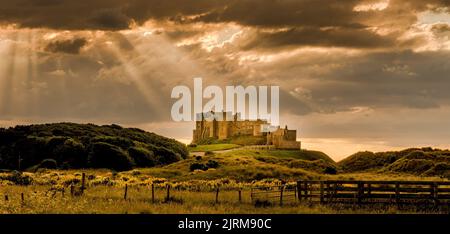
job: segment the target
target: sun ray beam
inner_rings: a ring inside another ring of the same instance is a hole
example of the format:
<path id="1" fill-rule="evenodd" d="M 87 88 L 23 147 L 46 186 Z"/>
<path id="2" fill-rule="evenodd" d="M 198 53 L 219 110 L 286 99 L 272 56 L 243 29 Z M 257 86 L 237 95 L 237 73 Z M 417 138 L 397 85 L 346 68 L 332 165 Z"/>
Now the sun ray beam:
<path id="1" fill-rule="evenodd" d="M 9 43 L 6 55 L 6 59 L 4 59 L 6 65 L 5 68 L 4 73 L 1 78 L 2 78 L 2 94 L 0 112 L 3 117 L 9 117 L 11 114 L 11 110 L 13 99 L 13 77 L 14 77 L 17 46 L 16 42 L 18 37 L 18 31 L 13 31 L 11 37 L 12 38 L 8 38 L 6 43 Z"/>

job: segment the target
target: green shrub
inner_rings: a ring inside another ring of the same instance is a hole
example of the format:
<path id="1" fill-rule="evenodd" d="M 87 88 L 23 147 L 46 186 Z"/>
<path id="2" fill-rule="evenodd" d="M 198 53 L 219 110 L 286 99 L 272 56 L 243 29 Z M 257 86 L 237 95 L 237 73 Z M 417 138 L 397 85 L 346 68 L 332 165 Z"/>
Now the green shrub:
<path id="1" fill-rule="evenodd" d="M 187 157 L 189 153 L 185 145 L 175 140 L 164 137 L 135 128 L 123 128 L 117 125 L 109 125 L 99 126 L 91 124 L 59 123 L 54 124 L 44 124 L 21 126 L 6 129 L 0 127 L 0 168 L 11 169 L 19 169 L 19 157 L 20 159 L 20 169 L 33 167 L 34 168 L 45 159 L 54 159 L 61 168 L 65 169 L 89 167 L 88 162 L 88 158 L 91 153 L 94 144 L 101 142 L 116 146 L 116 149 L 124 150 L 128 155 L 128 149 L 132 147 L 137 147 L 144 148 L 154 153 L 154 161 L 158 164 L 166 164 L 174 162 Z M 152 164 L 147 160 L 144 165 Z"/>
<path id="2" fill-rule="evenodd" d="M 111 144 L 119 147 L 123 149 L 127 149 L 135 144 L 132 141 L 132 140 L 126 138 L 114 136 L 97 136 L 92 139 L 92 142 L 103 142 Z"/>
<path id="3" fill-rule="evenodd" d="M 213 160 L 208 160 L 207 164 L 206 162 L 206 167 L 209 168 L 217 168 L 219 167 L 219 163 L 217 161 Z"/>
<path id="4" fill-rule="evenodd" d="M 323 173 L 328 174 L 337 174 L 337 169 L 334 167 L 328 166 L 324 169 Z"/>
<path id="5" fill-rule="evenodd" d="M 208 169 L 208 168 L 205 164 L 199 163 L 192 163 L 190 166 L 190 171 L 198 170 L 202 170 L 204 171 Z"/>
<path id="6" fill-rule="evenodd" d="M 160 147 L 152 145 L 150 145 L 149 148 L 149 150 L 153 152 L 155 155 L 158 162 L 158 164 L 162 164 L 163 165 L 173 163 L 178 161 L 182 159 L 182 156 L 178 153 L 177 153 L 172 150 L 165 147 Z"/>
<path id="7" fill-rule="evenodd" d="M 133 159 L 125 152 L 117 146 L 102 142 L 94 143 L 88 157 L 88 166 L 95 168 L 110 168 L 119 171 L 130 170 L 135 165 Z"/>
<path id="8" fill-rule="evenodd" d="M 72 138 L 68 138 L 61 144 L 53 148 L 53 154 L 61 166 L 64 164 L 71 168 L 81 168 L 86 166 L 87 158 L 86 152 L 84 145 L 78 141 Z"/>
<path id="9" fill-rule="evenodd" d="M 8 175 L 4 175 L 0 176 L 0 180 L 7 180 L 17 185 L 31 185 L 33 181 L 33 180 L 30 176 L 26 175 L 23 175 L 21 172 L 17 171 L 12 171 L 12 173 Z"/>
<path id="10" fill-rule="evenodd" d="M 134 161 L 137 167 L 152 167 L 156 165 L 157 161 L 153 152 L 141 147 L 132 147 L 128 149 L 128 152 L 130 156 Z"/>

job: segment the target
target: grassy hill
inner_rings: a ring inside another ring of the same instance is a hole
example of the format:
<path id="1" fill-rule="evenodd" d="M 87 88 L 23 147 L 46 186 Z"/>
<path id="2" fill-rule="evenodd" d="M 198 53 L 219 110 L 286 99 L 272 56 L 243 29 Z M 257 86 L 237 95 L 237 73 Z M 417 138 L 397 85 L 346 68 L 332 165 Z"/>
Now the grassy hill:
<path id="1" fill-rule="evenodd" d="M 226 178 L 241 181 L 251 181 L 272 178 L 283 179 L 316 178 L 326 174 L 335 174 L 337 170 L 335 162 L 326 155 L 320 152 L 303 150 L 299 151 L 287 150 L 263 150 L 238 149 L 222 153 L 208 153 L 203 156 L 194 155 L 184 160 L 159 168 L 155 168 L 143 169 L 143 173 L 157 177 L 181 180 L 213 180 Z"/>
<path id="2" fill-rule="evenodd" d="M 412 148 L 401 151 L 383 152 L 374 153 L 368 151 L 364 152 L 359 152 L 337 163 L 344 172 L 362 172 L 393 173 L 404 173 L 422 176 L 439 176 L 447 178 L 450 178 L 450 151 L 430 148 Z"/>
<path id="3" fill-rule="evenodd" d="M 175 162 L 187 157 L 188 151 L 185 145 L 174 140 L 138 129 L 132 128 L 123 128 L 117 125 L 109 125 L 101 126 L 90 124 L 60 123 L 48 124 L 21 126 L 6 129 L 0 127 L 0 168 L 7 169 L 24 169 L 35 170 L 40 167 L 65 169 L 74 168 L 107 168 L 117 170 L 127 170 L 137 167 L 150 167 L 158 165 L 163 165 Z"/>

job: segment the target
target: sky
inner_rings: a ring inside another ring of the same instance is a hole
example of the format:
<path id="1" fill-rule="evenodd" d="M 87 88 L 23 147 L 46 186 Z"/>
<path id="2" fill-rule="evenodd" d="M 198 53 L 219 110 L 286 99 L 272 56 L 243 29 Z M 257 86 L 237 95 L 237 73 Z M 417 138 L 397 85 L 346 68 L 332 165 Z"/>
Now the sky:
<path id="1" fill-rule="evenodd" d="M 0 127 L 35 123 L 70 122 L 105 124 L 114 123 L 158 133 L 187 143 L 192 139 L 193 122 L 172 122 L 169 109 L 176 100 L 170 97 L 172 88 L 178 85 L 192 86 L 194 77 L 202 77 L 205 85 L 276 85 L 280 87 L 280 124 L 296 130 L 303 148 L 323 151 L 337 161 L 358 151 L 383 151 L 426 146 L 450 149 L 450 0 L 228 0 L 100 0 L 80 1 L 58 0 L 0 0 Z"/>

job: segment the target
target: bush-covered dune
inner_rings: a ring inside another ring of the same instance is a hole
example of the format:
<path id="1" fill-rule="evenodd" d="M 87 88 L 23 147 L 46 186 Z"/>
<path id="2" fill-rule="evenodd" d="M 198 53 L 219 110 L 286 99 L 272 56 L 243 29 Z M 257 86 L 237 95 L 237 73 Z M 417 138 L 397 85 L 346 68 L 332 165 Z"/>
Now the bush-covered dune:
<path id="1" fill-rule="evenodd" d="M 135 128 L 123 128 L 117 125 L 108 125 L 100 126 L 92 124 L 59 123 L 47 124 L 20 126 L 9 128 L 0 128 L 0 169 L 22 169 L 35 170 L 40 167 L 65 169 L 74 168 L 108 168 L 120 171 L 132 169 L 134 167 L 151 167 L 157 165 L 164 165 L 178 161 L 188 156 L 188 151 L 185 145 L 175 140 L 164 137 Z"/>
<path id="2" fill-rule="evenodd" d="M 337 163 L 344 172 L 360 172 L 364 171 L 381 172 L 407 173 L 410 174 L 424 176 L 438 176 L 450 178 L 450 151 L 430 148 L 412 148 L 401 151 L 383 152 L 374 153 L 367 151 L 354 154 L 343 160 Z"/>

